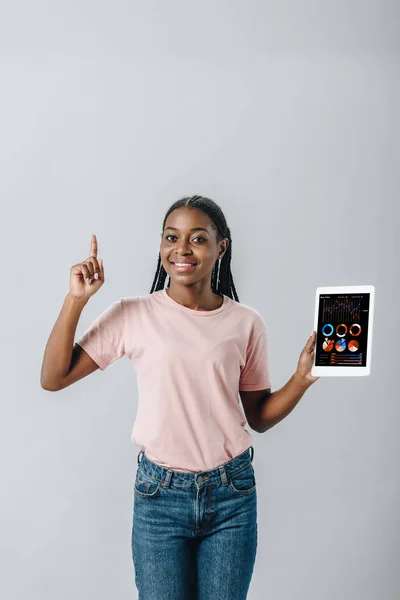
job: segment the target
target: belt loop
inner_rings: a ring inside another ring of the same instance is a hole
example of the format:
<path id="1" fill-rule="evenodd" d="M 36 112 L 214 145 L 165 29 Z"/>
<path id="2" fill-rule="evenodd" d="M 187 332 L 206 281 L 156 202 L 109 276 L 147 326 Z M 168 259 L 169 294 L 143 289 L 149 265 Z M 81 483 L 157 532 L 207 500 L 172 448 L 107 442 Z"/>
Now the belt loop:
<path id="1" fill-rule="evenodd" d="M 142 450 L 140 450 L 137 457 L 137 464 L 139 464 L 142 457 L 144 453 Z M 142 455 L 140 459 L 139 458 L 140 455 Z"/>
<path id="2" fill-rule="evenodd" d="M 172 476 L 172 470 L 168 469 L 167 472 L 166 476 L 164 481 L 161 481 L 161 486 L 167 488 L 165 487 L 169 487 Z"/>
<path id="3" fill-rule="evenodd" d="M 252 446 L 248 449 L 250 449 L 251 461 L 251 462 L 253 461 L 254 453 L 254 447 Z"/>
<path id="4" fill-rule="evenodd" d="M 222 465 L 218 467 L 218 468 L 220 472 L 222 483 L 225 487 L 226 484 L 227 486 L 229 482 L 228 481 L 225 469 L 223 465 Z"/>

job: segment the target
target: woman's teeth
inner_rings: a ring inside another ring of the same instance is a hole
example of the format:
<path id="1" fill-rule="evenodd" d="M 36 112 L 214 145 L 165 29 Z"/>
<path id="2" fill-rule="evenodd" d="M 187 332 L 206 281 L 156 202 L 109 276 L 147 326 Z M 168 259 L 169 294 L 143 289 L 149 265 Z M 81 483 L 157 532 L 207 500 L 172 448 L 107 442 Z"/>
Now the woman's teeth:
<path id="1" fill-rule="evenodd" d="M 198 264 L 194 264 L 176 263 L 172 263 L 176 269 L 181 270 L 189 270 L 195 267 Z"/>

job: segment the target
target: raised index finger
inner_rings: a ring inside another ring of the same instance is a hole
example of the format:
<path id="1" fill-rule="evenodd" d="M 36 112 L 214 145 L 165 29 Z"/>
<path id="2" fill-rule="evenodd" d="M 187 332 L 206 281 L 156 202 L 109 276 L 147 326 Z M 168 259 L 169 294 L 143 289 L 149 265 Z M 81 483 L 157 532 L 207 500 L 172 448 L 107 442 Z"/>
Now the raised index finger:
<path id="1" fill-rule="evenodd" d="M 91 240 L 90 257 L 94 257 L 97 258 L 97 251 L 98 247 L 96 235 L 92 233 Z"/>

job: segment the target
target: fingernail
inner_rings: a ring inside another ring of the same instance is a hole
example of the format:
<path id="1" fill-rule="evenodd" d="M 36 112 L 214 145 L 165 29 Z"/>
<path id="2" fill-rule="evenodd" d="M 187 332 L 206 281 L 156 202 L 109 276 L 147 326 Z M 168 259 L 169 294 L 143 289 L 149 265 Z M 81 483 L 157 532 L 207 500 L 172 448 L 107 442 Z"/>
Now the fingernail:
<path id="1" fill-rule="evenodd" d="M 99 277 L 99 276 L 100 275 L 96 272 L 94 275 L 94 277 L 97 281 Z"/>

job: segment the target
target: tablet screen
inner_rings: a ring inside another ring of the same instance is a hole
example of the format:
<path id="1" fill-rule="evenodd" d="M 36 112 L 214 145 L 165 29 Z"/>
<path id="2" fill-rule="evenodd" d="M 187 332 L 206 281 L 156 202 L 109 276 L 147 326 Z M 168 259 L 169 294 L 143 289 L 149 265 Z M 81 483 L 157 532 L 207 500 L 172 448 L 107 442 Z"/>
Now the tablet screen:
<path id="1" fill-rule="evenodd" d="M 318 321 L 315 352 L 315 366 L 332 367 L 338 366 L 343 367 L 358 367 L 366 366 L 369 317 L 370 293 L 364 292 L 355 294 L 320 294 L 319 299 Z"/>

